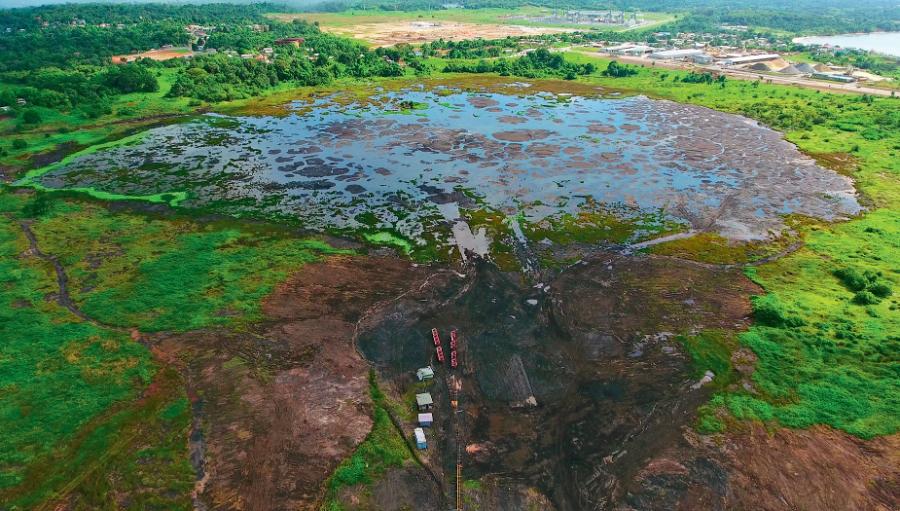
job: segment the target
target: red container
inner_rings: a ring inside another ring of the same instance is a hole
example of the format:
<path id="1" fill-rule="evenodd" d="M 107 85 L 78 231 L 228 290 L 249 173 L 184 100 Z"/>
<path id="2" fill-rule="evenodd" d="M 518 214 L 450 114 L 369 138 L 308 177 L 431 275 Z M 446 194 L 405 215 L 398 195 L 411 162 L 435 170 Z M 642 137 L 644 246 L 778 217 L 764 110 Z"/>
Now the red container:
<path id="1" fill-rule="evenodd" d="M 437 346 L 436 351 L 438 361 L 442 363 L 444 362 L 444 354 L 441 346 Z"/>
<path id="2" fill-rule="evenodd" d="M 441 343 L 438 332 L 436 328 L 433 328 L 432 331 L 433 341 L 435 346 L 439 346 L 442 344 Z"/>

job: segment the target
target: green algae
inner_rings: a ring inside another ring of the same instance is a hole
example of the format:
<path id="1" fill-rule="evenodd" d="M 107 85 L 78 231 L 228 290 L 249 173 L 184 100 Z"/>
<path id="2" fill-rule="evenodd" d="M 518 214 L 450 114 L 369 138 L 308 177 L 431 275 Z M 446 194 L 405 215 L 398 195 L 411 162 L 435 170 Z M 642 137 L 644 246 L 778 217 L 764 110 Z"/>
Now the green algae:
<path id="1" fill-rule="evenodd" d="M 375 232 L 363 232 L 362 235 L 365 240 L 372 244 L 392 247 L 400 250 L 405 254 L 410 254 L 413 250 L 413 245 L 408 240 L 393 232 L 389 231 L 379 231 Z"/>
<path id="2" fill-rule="evenodd" d="M 75 159 L 114 147 L 118 147 L 138 143 L 147 135 L 148 131 L 142 131 L 114 141 L 107 142 L 90 146 L 83 150 L 68 155 L 56 162 L 46 166 L 28 171 L 22 178 L 13 183 L 14 187 L 30 188 L 44 192 L 52 192 L 57 189 L 44 186 L 38 182 L 40 177 L 69 165 Z M 144 195 L 132 195 L 107 192 L 91 187 L 71 187 L 64 190 L 72 192 L 81 193 L 100 200 L 114 201 L 121 200 L 134 200 L 155 203 L 163 203 L 175 207 L 189 197 L 189 193 L 181 191 Z"/>

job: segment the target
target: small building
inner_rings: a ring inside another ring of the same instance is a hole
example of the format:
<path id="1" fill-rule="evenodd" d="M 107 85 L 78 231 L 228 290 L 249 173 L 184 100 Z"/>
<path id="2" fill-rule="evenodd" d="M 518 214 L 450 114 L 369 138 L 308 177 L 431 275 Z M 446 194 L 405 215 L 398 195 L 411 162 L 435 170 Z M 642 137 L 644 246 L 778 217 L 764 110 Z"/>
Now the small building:
<path id="1" fill-rule="evenodd" d="M 414 435 L 416 443 L 416 447 L 423 450 L 427 448 L 427 442 L 425 434 L 423 429 L 420 427 L 414 429 Z"/>
<path id="2" fill-rule="evenodd" d="M 711 55 L 704 53 L 696 55 L 691 57 L 692 62 L 701 65 L 707 65 L 712 64 L 714 59 Z"/>
<path id="3" fill-rule="evenodd" d="M 433 414 L 429 412 L 430 413 L 418 413 L 418 423 L 420 427 L 428 427 L 432 426 L 433 422 Z"/>
<path id="4" fill-rule="evenodd" d="M 292 45 L 299 48 L 303 44 L 305 40 L 304 38 L 283 38 L 275 41 L 275 45 Z"/>
<path id="5" fill-rule="evenodd" d="M 417 370 L 416 373 L 417 378 L 419 381 L 432 380 L 434 377 L 434 372 L 433 368 L 429 366 L 430 367 L 424 367 Z"/>
<path id="6" fill-rule="evenodd" d="M 422 393 L 416 394 L 416 403 L 417 407 L 420 412 L 428 412 L 432 410 L 434 405 L 433 400 L 431 394 L 426 392 L 427 393 Z"/>
<path id="7" fill-rule="evenodd" d="M 27 102 L 23 97 L 22 99 L 21 97 L 16 99 L 16 104 L 19 106 L 24 106 L 28 103 Z"/>

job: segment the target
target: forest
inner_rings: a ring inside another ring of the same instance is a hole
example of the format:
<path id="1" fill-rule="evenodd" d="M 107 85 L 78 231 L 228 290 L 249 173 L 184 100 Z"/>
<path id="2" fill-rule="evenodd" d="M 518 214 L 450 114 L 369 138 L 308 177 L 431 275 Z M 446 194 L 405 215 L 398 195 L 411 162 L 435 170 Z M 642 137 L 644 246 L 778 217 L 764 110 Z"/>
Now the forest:
<path id="1" fill-rule="evenodd" d="M 441 56 L 450 59 L 495 58 L 505 50 L 520 50 L 520 43 L 512 38 L 496 41 L 431 42 L 415 50 L 409 45 L 371 50 L 354 41 L 321 32 L 316 25 L 297 20 L 286 24 L 262 16 L 277 6 L 266 4 L 242 6 L 220 4 L 200 9 L 195 6 L 162 6 L 130 5 L 55 6 L 0 11 L 0 20 L 7 24 L 27 28 L 0 35 L 0 106 L 15 108 L 26 126 L 41 122 L 39 116 L 32 112 L 26 122 L 24 115 L 33 107 L 80 112 L 84 117 L 93 118 L 110 113 L 110 99 L 116 95 L 159 90 L 158 77 L 166 74 L 173 77 L 168 96 L 214 102 L 252 97 L 281 84 L 322 85 L 341 78 L 389 77 L 405 74 L 401 61 L 417 74 L 427 74 L 431 68 L 424 62 L 430 57 Z M 447 72 L 492 72 L 527 77 L 557 76 L 569 79 L 592 72 L 592 66 L 570 64 L 544 50 L 516 59 L 487 63 L 447 65 Z M 187 22 L 212 26 L 205 46 L 221 50 L 215 54 L 198 54 L 192 59 L 173 59 L 163 62 L 144 59 L 125 65 L 113 65 L 110 57 L 167 45 L 190 45 L 192 36 L 184 29 Z M 269 61 L 236 58 L 234 54 L 258 54 L 262 48 L 275 46 L 276 39 L 301 36 L 304 40 L 302 47 L 280 46 Z M 30 59 L 18 58 L 22 46 L 30 48 Z M 85 20 L 85 26 L 71 26 L 71 20 Z M 24 100 L 26 107 L 17 104 L 18 99 Z"/>

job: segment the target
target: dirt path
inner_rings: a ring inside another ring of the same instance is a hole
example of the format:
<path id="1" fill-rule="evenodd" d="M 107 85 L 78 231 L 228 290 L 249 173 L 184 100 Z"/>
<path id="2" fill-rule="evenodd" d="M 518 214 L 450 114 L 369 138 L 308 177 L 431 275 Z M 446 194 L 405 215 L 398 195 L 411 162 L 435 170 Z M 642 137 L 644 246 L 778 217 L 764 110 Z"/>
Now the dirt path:
<path id="1" fill-rule="evenodd" d="M 84 313 L 72 299 L 68 289 L 68 277 L 63 266 L 59 261 L 58 257 L 54 255 L 44 253 L 39 247 L 38 241 L 36 236 L 31 228 L 32 221 L 28 220 L 18 222 L 29 243 L 29 248 L 25 255 L 31 255 L 50 263 L 54 269 L 59 290 L 55 297 L 58 304 L 68 310 L 74 315 L 80 319 L 102 328 L 123 332 L 130 332 L 131 329 L 104 323 Z"/>

